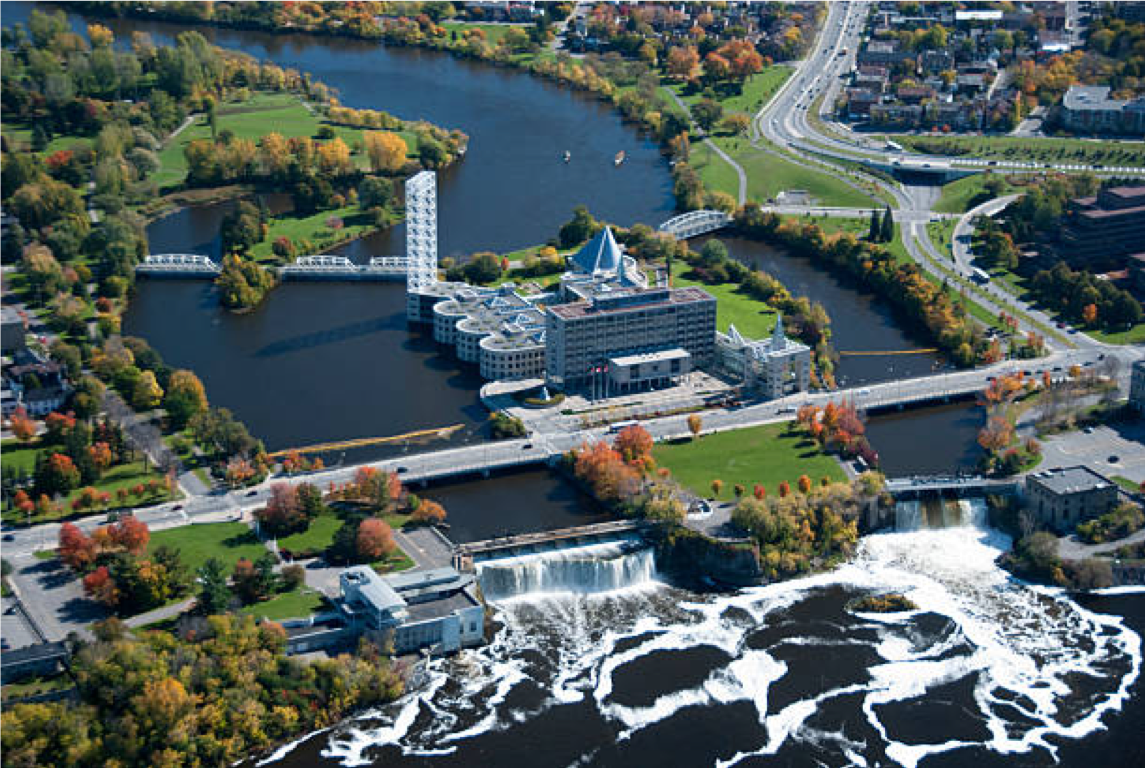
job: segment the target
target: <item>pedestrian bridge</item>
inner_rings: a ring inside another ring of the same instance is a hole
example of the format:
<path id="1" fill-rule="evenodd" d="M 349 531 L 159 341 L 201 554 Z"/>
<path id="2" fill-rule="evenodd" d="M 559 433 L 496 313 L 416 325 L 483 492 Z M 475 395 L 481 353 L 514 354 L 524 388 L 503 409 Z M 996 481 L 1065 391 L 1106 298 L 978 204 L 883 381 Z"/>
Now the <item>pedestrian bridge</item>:
<path id="1" fill-rule="evenodd" d="M 933 475 L 929 476 L 912 476 L 886 479 L 884 490 L 896 498 L 913 498 L 923 495 L 935 494 L 960 496 L 987 493 L 1008 493 L 1013 491 L 1017 483 L 1016 479 L 990 479 L 977 475 Z"/>
<path id="2" fill-rule="evenodd" d="M 729 225 L 732 220 L 732 216 L 721 211 L 709 210 L 699 210 L 688 212 L 674 217 L 661 224 L 658 229 L 662 233 L 670 234 L 679 239 L 686 239 L 721 229 Z"/>
<path id="3" fill-rule="evenodd" d="M 359 265 L 344 256 L 324 255 L 311 255 L 297 258 L 294 262 L 276 269 L 279 279 L 295 281 L 314 280 L 379 281 L 390 280 L 405 280 L 409 258 L 403 256 L 380 256 L 371 258 L 368 263 Z M 196 254 L 151 254 L 135 267 L 136 273 L 141 276 L 214 279 L 222 272 L 220 265 L 207 256 Z"/>
<path id="4" fill-rule="evenodd" d="M 195 254 L 152 254 L 146 256 L 143 261 L 135 267 L 136 274 L 159 276 L 198 277 L 216 277 L 221 270 L 218 264 L 206 256 Z"/>
<path id="5" fill-rule="evenodd" d="M 361 265 L 355 263 L 345 256 L 321 255 L 298 257 L 293 263 L 279 268 L 279 276 L 283 280 L 405 280 L 409 259 L 404 256 L 383 256 L 371 258 L 367 264 Z"/>

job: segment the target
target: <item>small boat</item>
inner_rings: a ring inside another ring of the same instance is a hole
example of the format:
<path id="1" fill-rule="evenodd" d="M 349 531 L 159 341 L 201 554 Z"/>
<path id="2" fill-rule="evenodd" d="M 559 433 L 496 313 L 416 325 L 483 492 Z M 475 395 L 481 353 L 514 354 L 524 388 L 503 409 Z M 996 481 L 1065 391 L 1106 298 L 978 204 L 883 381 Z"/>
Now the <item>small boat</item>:
<path id="1" fill-rule="evenodd" d="M 626 155 L 625 151 L 621 150 L 621 151 L 617 153 L 614 159 L 614 166 L 619 166 L 625 161 Z"/>
<path id="2" fill-rule="evenodd" d="M 567 150 L 566 150 L 563 155 L 563 159 L 565 163 L 569 163 L 571 159 L 571 153 Z"/>

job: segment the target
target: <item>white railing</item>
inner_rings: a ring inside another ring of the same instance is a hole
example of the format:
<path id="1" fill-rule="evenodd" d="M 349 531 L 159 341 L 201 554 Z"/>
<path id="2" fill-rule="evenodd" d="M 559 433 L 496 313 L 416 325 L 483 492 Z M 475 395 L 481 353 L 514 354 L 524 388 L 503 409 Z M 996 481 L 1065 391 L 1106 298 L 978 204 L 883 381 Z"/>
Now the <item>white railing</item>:
<path id="1" fill-rule="evenodd" d="M 220 266 L 208 257 L 197 254 L 152 254 L 147 256 L 135 269 L 140 272 L 194 272 L 199 273 L 208 272 L 216 274 L 220 272 Z"/>
<path id="2" fill-rule="evenodd" d="M 726 226 L 733 220 L 730 215 L 721 211 L 707 210 L 699 210 L 685 213 L 672 218 L 661 224 L 658 228 L 660 232 L 671 234 L 680 239 L 685 239 L 717 230 Z"/>

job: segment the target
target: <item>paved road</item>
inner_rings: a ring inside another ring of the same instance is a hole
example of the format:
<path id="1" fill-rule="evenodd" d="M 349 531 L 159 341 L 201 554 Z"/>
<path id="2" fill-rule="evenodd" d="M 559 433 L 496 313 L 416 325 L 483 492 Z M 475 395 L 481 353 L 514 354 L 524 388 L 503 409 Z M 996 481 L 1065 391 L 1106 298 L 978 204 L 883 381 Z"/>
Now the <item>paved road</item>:
<path id="1" fill-rule="evenodd" d="M 960 271 L 968 274 L 972 268 L 973 255 L 970 248 L 974 230 L 973 223 L 978 216 L 994 217 L 1020 196 L 1015 194 L 1004 196 L 987 201 L 973 208 L 961 216 L 956 226 L 953 234 L 952 249 L 955 262 Z"/>
<path id="2" fill-rule="evenodd" d="M 830 172 L 845 181 L 854 168 L 831 165 L 840 161 L 864 163 L 883 171 L 912 170 L 933 175 L 982 170 L 1039 171 L 1049 167 L 1072 171 L 1081 170 L 1145 176 L 1144 168 L 1101 168 L 1066 163 L 1051 165 L 1028 162 L 988 161 L 973 158 L 904 154 L 898 150 L 853 133 L 847 126 L 832 122 L 829 114 L 843 79 L 854 64 L 870 2 L 830 3 L 824 26 L 807 58 L 779 92 L 752 120 L 755 135 L 785 150 L 790 158 L 811 169 Z M 924 270 L 941 279 L 959 277 L 960 270 L 932 242 L 922 222 L 934 216 L 932 209 L 940 191 L 936 185 L 908 185 L 888 181 L 885 175 L 868 175 L 866 179 L 894 201 L 895 219 L 901 223 L 906 251 Z M 979 305 L 994 314 L 1004 311 L 1019 318 L 1021 331 L 1032 331 L 1047 337 L 1048 344 L 1061 347 L 1097 347 L 1104 346 L 1082 334 L 1066 335 L 1053 330 L 1054 320 L 997 286 L 979 286 L 962 282 L 958 286 L 968 291 Z M 815 120 L 809 119 L 813 110 L 818 112 Z"/>

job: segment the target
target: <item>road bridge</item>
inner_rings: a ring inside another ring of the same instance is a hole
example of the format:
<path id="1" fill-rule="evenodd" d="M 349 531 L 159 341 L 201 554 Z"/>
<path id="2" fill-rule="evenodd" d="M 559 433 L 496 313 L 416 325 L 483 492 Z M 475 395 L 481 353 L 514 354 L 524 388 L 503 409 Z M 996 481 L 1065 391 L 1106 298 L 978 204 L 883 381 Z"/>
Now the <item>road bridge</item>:
<path id="1" fill-rule="evenodd" d="M 695 210 L 676 216 L 664 222 L 658 227 L 658 231 L 672 235 L 679 239 L 687 239 L 721 229 L 729 225 L 732 221 L 732 217 L 725 212 L 712 210 Z"/>

